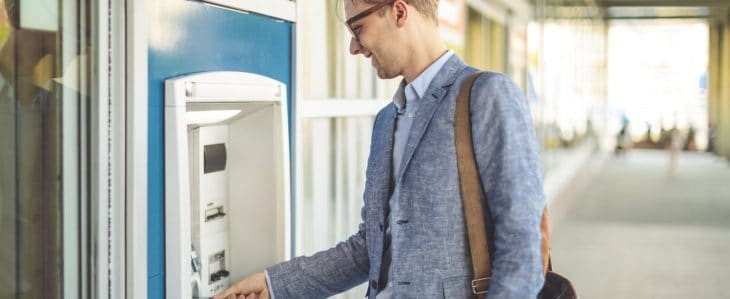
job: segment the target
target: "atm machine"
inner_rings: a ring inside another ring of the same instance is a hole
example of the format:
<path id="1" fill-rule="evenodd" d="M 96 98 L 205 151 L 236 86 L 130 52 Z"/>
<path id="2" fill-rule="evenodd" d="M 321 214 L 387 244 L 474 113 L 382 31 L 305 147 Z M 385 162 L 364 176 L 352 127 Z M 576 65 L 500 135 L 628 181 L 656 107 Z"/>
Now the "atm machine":
<path id="1" fill-rule="evenodd" d="M 240 72 L 205 72 L 170 79 L 165 81 L 165 172 L 166 298 L 208 298 L 224 290 L 231 284 L 268 266 L 289 258 L 290 238 L 289 146 L 286 89 L 285 84 L 260 75 Z"/>

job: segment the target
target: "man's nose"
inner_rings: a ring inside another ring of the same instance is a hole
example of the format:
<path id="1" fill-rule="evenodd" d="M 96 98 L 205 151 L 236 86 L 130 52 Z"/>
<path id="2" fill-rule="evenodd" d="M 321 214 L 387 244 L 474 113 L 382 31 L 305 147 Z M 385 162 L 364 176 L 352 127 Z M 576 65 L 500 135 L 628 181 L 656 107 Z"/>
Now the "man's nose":
<path id="1" fill-rule="evenodd" d="M 363 54 L 363 46 L 353 37 L 351 37 L 350 42 L 350 46 L 349 48 L 350 52 L 352 55 Z"/>

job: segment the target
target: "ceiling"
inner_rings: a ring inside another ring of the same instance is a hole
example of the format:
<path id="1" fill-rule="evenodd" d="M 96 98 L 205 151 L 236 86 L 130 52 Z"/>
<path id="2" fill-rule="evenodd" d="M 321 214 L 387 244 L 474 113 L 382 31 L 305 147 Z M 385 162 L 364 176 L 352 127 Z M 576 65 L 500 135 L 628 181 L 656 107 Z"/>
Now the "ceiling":
<path id="1" fill-rule="evenodd" d="M 605 17 L 609 19 L 678 19 L 701 18 L 712 18 L 726 20 L 730 17 L 730 0 L 543 0 L 548 6 L 561 8 L 572 7 L 583 7 L 588 6 L 601 8 Z M 533 0 L 532 3 L 539 2 L 539 0 Z"/>

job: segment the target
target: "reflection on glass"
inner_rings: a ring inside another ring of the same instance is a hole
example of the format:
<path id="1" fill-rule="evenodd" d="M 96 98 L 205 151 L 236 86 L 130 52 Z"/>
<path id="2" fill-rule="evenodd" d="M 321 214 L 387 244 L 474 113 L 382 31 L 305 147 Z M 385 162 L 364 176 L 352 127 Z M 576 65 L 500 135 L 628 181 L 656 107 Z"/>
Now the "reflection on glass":
<path id="1" fill-rule="evenodd" d="M 80 257 L 82 253 L 80 243 L 82 214 L 80 204 L 84 188 L 88 188 L 88 180 L 81 175 L 82 165 L 88 165 L 88 155 L 80 138 L 86 134 L 82 129 L 88 127 L 87 108 L 89 70 L 86 60 L 89 40 L 88 16 L 77 14 L 89 8 L 88 3 L 80 1 L 14 0 L 0 0 L 0 233 L 0 298 L 80 298 Z M 67 72 L 71 68 L 76 68 L 75 72 Z M 74 79 L 65 80 L 67 75 Z"/>

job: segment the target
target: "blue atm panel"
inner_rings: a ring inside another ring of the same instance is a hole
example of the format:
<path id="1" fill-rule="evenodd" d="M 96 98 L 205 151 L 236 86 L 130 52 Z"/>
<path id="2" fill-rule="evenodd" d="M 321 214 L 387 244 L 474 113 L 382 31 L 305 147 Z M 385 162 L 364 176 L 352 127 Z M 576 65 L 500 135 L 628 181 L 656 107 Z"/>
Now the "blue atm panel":
<path id="1" fill-rule="evenodd" d="M 194 1 L 174 0 L 153 0 L 149 5 L 149 117 L 148 218 L 148 298 L 165 298 L 165 275 L 164 178 L 165 161 L 164 152 L 164 84 L 166 79 L 192 73 L 207 71 L 239 71 L 259 74 L 279 81 L 287 85 L 287 98 L 291 108 L 293 99 L 293 23 L 287 22 L 264 16 L 239 12 Z"/>

